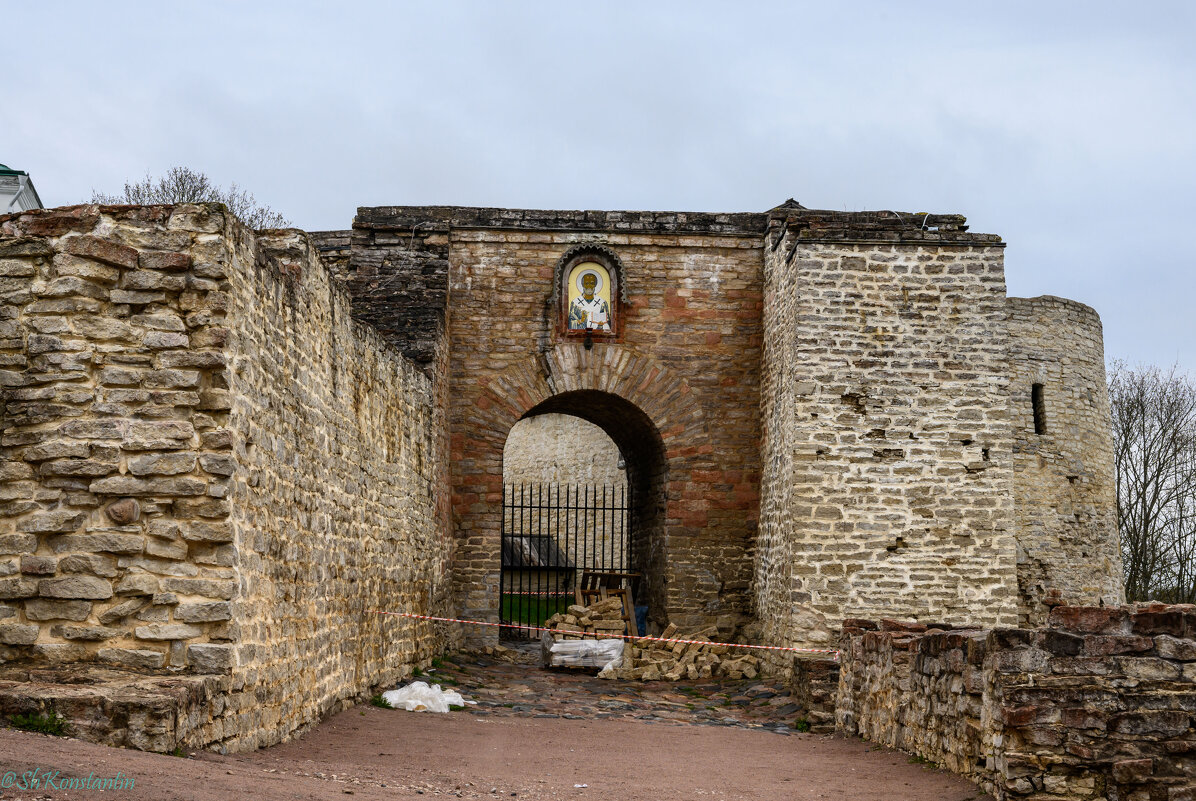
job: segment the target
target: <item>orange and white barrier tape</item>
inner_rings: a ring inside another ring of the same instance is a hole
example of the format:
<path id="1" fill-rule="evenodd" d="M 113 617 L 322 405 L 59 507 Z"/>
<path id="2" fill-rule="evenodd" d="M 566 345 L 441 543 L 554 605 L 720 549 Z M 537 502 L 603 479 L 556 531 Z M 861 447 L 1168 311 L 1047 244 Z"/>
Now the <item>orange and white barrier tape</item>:
<path id="1" fill-rule="evenodd" d="M 707 646 L 722 646 L 730 648 L 808 653 L 821 653 L 833 655 L 835 662 L 839 660 L 839 650 L 758 645 L 672 638 L 668 639 L 659 637 L 618 634 L 611 633 L 600 635 L 604 638 L 616 638 L 635 641 L 646 641 L 671 644 L 680 643 Z M 376 614 L 439 622 L 517 629 L 528 631 L 539 631 L 565 635 L 580 636 L 582 632 L 527 625 L 504 623 L 498 623 L 379 610 L 367 610 Z"/>

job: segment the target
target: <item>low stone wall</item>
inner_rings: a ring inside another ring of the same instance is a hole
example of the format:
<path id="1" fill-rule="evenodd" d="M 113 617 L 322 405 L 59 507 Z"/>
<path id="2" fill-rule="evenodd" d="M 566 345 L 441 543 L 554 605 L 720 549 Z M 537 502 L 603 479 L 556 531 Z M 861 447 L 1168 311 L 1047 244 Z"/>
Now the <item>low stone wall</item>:
<path id="1" fill-rule="evenodd" d="M 846 621 L 842 640 L 842 667 L 836 709 L 837 730 L 906 750 L 969 777 L 1000 799 L 1192 799 L 1196 790 L 1196 607 L 1154 605 L 1133 607 L 1059 607 L 1052 610 L 1046 629 L 962 630 L 892 622 Z"/>
<path id="2" fill-rule="evenodd" d="M 348 293 L 334 280 L 305 235 L 296 231 L 253 233 L 217 205 L 168 207 L 85 206 L 0 217 L 0 378 L 3 438 L 0 442 L 0 662 L 63 669 L 88 663 L 134 672 L 220 676 L 218 697 L 179 710 L 186 718 L 162 737 L 241 749 L 278 742 L 410 670 L 443 647 L 443 627 L 371 614 L 374 609 L 437 613 L 448 612 L 450 546 L 445 512 L 444 410 L 429 378 L 368 327 L 352 320 Z"/>

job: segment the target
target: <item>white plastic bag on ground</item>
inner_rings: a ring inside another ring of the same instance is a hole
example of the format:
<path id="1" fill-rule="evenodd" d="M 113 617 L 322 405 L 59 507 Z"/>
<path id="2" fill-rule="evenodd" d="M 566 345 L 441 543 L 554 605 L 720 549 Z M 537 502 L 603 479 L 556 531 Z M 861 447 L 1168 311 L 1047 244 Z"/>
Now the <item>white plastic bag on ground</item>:
<path id="1" fill-rule="evenodd" d="M 545 632 L 542 638 L 542 650 L 543 664 L 547 667 L 592 667 L 617 669 L 622 662 L 624 643 L 621 639 L 592 640 L 592 639 L 556 641 L 550 632 Z"/>
<path id="2" fill-rule="evenodd" d="M 396 709 L 404 709 L 408 711 L 428 711 L 446 713 L 450 711 L 450 706 L 460 706 L 477 703 L 465 699 L 455 690 L 444 691 L 440 685 L 430 685 L 422 681 L 416 681 L 404 687 L 383 693 L 381 697 Z"/>

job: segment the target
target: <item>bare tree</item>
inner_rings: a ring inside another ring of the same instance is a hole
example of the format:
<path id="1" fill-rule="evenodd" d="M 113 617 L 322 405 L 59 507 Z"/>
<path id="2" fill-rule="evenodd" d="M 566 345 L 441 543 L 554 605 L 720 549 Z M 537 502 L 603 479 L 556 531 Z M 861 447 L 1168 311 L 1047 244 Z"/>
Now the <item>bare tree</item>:
<path id="1" fill-rule="evenodd" d="M 288 227 L 292 222 L 268 206 L 258 204 L 253 195 L 232 183 L 227 190 L 213 184 L 205 174 L 185 167 L 173 167 L 161 178 L 155 179 L 147 175 L 145 179 L 132 183 L 126 181 L 123 192 L 114 196 L 94 191 L 89 202 L 107 204 L 132 204 L 136 205 L 215 202 L 222 203 L 248 226 L 255 229 Z"/>
<path id="2" fill-rule="evenodd" d="M 1173 366 L 1167 373 L 1155 367 L 1130 368 L 1120 361 L 1112 364 L 1109 383 L 1114 441 L 1114 460 L 1119 520 L 1128 601 L 1155 599 L 1175 603 L 1196 603 L 1196 382 Z"/>

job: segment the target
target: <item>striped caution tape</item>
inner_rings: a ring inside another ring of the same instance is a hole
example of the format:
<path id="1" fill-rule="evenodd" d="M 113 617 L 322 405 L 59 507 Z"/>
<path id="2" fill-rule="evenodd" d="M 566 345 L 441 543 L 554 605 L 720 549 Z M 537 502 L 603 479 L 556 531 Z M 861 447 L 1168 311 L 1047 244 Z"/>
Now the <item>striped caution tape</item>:
<path id="1" fill-rule="evenodd" d="M 758 650 L 831 654 L 837 662 L 840 652 L 836 649 L 822 649 L 757 645 L 674 638 L 669 639 L 649 636 L 637 636 L 610 633 L 601 635 L 605 638 L 616 638 L 634 641 L 646 641 L 670 644 L 676 643 Z M 497 623 L 408 613 L 377 610 L 367 610 L 372 613 L 384 615 L 439 622 L 517 629 L 528 631 L 539 631 L 566 635 L 579 636 L 582 632 L 527 625 L 504 623 Z"/>

